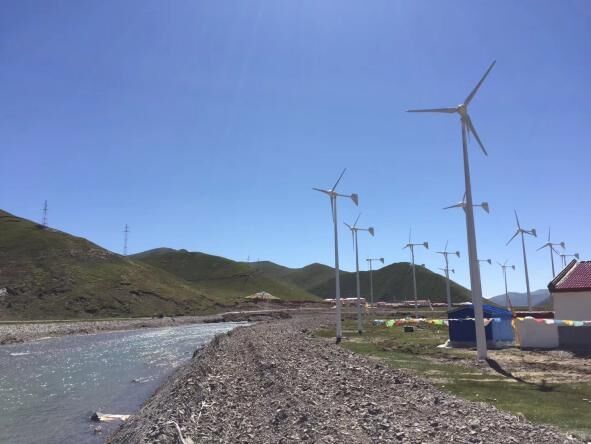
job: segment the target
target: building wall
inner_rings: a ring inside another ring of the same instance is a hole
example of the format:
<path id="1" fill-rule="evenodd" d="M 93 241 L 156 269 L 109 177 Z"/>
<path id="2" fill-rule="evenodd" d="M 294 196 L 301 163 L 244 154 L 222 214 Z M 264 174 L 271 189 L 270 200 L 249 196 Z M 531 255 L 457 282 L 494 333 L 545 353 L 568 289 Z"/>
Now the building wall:
<path id="1" fill-rule="evenodd" d="M 562 320 L 591 320 L 591 291 L 586 291 L 582 292 L 567 292 L 563 293 L 559 292 L 552 294 L 555 313 L 555 319 Z"/>
<path id="2" fill-rule="evenodd" d="M 591 350 L 591 327 L 566 327 L 558 327 L 559 333 L 560 347 L 565 349 L 574 350 Z"/>
<path id="3" fill-rule="evenodd" d="M 555 324 L 547 325 L 543 323 L 538 323 L 533 319 L 525 319 L 523 320 L 516 320 L 516 329 L 521 348 L 541 348 L 548 349 L 557 348 L 559 345 L 559 337 L 558 328 Z"/>

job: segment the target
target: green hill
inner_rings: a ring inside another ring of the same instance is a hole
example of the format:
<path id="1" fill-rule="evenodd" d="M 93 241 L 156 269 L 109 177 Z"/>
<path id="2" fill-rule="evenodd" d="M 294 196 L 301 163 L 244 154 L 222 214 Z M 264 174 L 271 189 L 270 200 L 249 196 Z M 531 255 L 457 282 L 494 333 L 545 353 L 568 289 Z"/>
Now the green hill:
<path id="1" fill-rule="evenodd" d="M 314 301 L 319 299 L 291 282 L 275 280 L 274 273 L 266 274 L 247 263 L 233 261 L 225 258 L 198 252 L 189 252 L 185 250 L 174 250 L 162 248 L 145 252 L 132 256 L 136 260 L 166 271 L 190 283 L 195 287 L 223 302 L 230 303 L 241 301 L 244 296 L 262 291 L 266 291 L 283 300 L 290 301 Z"/>
<path id="2" fill-rule="evenodd" d="M 0 210 L 0 319 L 54 319 L 123 316 L 150 316 L 156 314 L 184 314 L 212 312 L 220 305 L 216 300 L 169 273 L 142 262 L 129 259 L 108 251 L 84 239 L 42 226 Z"/>
<path id="3" fill-rule="evenodd" d="M 287 268 L 271 262 L 258 262 L 251 265 L 259 270 L 268 275 L 293 285 L 297 285 L 322 298 L 333 298 L 335 293 L 334 268 L 320 264 L 312 264 L 302 268 Z M 374 301 L 394 302 L 413 299 L 412 271 L 409 263 L 403 262 L 389 265 L 373 271 Z M 446 302 L 445 278 L 421 266 L 416 266 L 418 299 L 429 299 L 433 302 Z M 356 293 L 356 278 L 355 273 L 341 271 L 341 293 L 343 297 L 354 297 Z M 453 302 L 462 302 L 470 300 L 470 291 L 451 280 L 451 294 Z M 360 282 L 362 296 L 369 300 L 369 271 L 360 271 Z"/>

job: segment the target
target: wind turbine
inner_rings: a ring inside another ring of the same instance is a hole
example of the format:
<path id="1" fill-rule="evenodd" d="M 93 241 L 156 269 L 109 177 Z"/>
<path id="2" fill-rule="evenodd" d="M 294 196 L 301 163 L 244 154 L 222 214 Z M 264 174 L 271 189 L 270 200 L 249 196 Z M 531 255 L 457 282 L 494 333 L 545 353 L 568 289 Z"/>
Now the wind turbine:
<path id="1" fill-rule="evenodd" d="M 413 288 L 415 304 L 415 318 L 418 318 L 418 310 L 417 287 L 416 280 L 415 263 L 414 248 L 418 246 L 424 246 L 427 250 L 429 247 L 428 242 L 426 241 L 422 243 L 417 243 L 413 244 L 411 241 L 411 233 L 409 233 L 409 242 L 402 248 L 404 249 L 409 248 L 411 253 L 412 265 L 413 284 Z"/>
<path id="2" fill-rule="evenodd" d="M 517 235 L 521 234 L 522 247 L 524 263 L 524 268 L 525 274 L 527 295 L 528 301 L 528 310 L 531 311 L 532 309 L 532 304 L 530 287 L 529 280 L 527 261 L 525 246 L 524 235 L 527 234 L 532 236 L 537 237 L 536 229 L 526 230 L 521 228 L 517 214 L 514 209 L 517 225 L 517 229 L 515 233 L 507 243 L 507 246 Z"/>
<path id="3" fill-rule="evenodd" d="M 341 329 L 341 311 L 340 288 L 339 258 L 338 251 L 337 204 L 337 197 L 343 197 L 350 198 L 357 207 L 358 203 L 358 195 L 354 193 L 350 195 L 340 194 L 336 192 L 336 188 L 346 171 L 346 168 L 345 168 L 332 188 L 327 190 L 316 188 L 312 189 L 327 194 L 330 198 L 332 218 L 333 219 L 334 237 L 335 265 L 335 291 L 336 313 L 336 344 L 340 343 L 342 338 Z"/>
<path id="4" fill-rule="evenodd" d="M 446 293 L 448 306 L 448 310 L 452 310 L 452 305 L 450 285 L 449 274 L 450 269 L 449 268 L 448 256 L 451 254 L 453 255 L 457 255 L 458 259 L 460 256 L 460 251 L 452 252 L 447 252 L 448 241 L 445 245 L 444 251 L 436 252 L 443 255 L 445 260 L 445 268 L 441 269 L 445 272 L 446 278 Z M 451 271 L 455 273 L 452 269 Z"/>
<path id="5" fill-rule="evenodd" d="M 445 209 L 458 208 L 462 208 L 465 212 L 467 206 L 466 199 L 466 195 L 465 192 L 461 202 L 442 208 Z M 472 207 L 482 207 L 483 209 L 486 213 L 490 213 L 490 210 L 488 202 L 483 202 L 479 204 L 473 204 Z"/>
<path id="6" fill-rule="evenodd" d="M 492 260 L 490 259 L 481 259 L 483 260 L 478 259 L 478 262 L 479 264 L 485 262 L 489 264 L 492 264 Z"/>
<path id="7" fill-rule="evenodd" d="M 509 268 L 513 268 L 511 269 L 515 270 L 515 265 L 507 265 L 507 261 L 506 261 L 502 264 L 498 262 L 497 262 L 499 266 L 501 266 L 503 273 L 505 288 L 506 303 L 506 307 L 510 309 L 511 305 L 508 293 L 507 280 L 507 269 Z"/>
<path id="8" fill-rule="evenodd" d="M 367 231 L 372 236 L 374 236 L 374 227 L 365 228 L 361 228 L 357 227 L 357 223 L 361 215 L 360 213 L 352 226 L 346 223 L 345 224 L 351 231 L 352 236 L 353 240 L 353 245 L 355 250 L 356 268 L 356 280 L 357 302 L 358 326 L 358 334 L 361 335 L 363 331 L 363 326 L 361 305 L 360 284 L 359 266 L 358 247 L 358 231 Z"/>
<path id="9" fill-rule="evenodd" d="M 559 252 L 553 247 L 557 246 L 560 246 L 564 251 L 565 247 L 565 242 L 556 243 L 552 243 L 550 239 L 551 239 L 551 229 L 549 226 L 548 235 L 548 241 L 544 245 L 537 249 L 538 252 L 544 248 L 549 248 L 551 260 L 552 272 L 553 277 L 557 276 L 556 275 L 555 272 L 554 259 L 553 257 L 554 253 L 559 254 Z"/>
<path id="10" fill-rule="evenodd" d="M 493 62 L 475 87 L 466 98 L 463 103 L 457 106 L 448 108 L 421 109 L 409 110 L 409 112 L 422 112 L 456 114 L 460 115 L 464 171 L 465 191 L 466 195 L 464 208 L 466 215 L 466 223 L 472 297 L 475 319 L 475 328 L 478 360 L 484 360 L 487 356 L 487 349 L 482 306 L 482 293 L 479 267 L 477 261 L 477 251 L 475 225 L 473 211 L 473 206 L 468 149 L 468 137 L 471 132 L 485 155 L 487 152 L 476 130 L 468 113 L 468 107 L 486 78 L 496 63 L 494 60 Z"/>
<path id="11" fill-rule="evenodd" d="M 572 257 L 578 260 L 579 260 L 580 256 L 579 253 L 576 253 L 572 254 L 560 254 L 561 259 L 562 257 L 563 266 L 565 266 L 567 265 L 566 258 L 568 257 Z"/>
<path id="12" fill-rule="evenodd" d="M 372 262 L 374 261 L 378 261 L 384 264 L 384 258 L 368 258 L 365 260 L 369 263 L 370 279 L 370 304 L 373 305 L 373 282 L 372 273 L 373 275 Z"/>

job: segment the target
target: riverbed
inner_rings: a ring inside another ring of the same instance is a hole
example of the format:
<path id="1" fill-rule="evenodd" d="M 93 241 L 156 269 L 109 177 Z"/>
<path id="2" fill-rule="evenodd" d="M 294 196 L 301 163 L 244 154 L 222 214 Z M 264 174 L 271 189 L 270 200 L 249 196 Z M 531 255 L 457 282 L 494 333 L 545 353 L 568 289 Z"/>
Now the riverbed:
<path id="1" fill-rule="evenodd" d="M 239 325 L 233 322 L 212 324 L 195 324 L 176 327 L 69 336 L 0 347 L 0 443 L 101 443 L 120 424 L 114 423 L 93 423 L 88 420 L 95 411 L 111 414 L 130 414 L 136 412 L 142 404 L 176 368 L 190 359 L 196 349 L 206 344 L 217 334 L 226 332 Z M 97 434 L 94 429 L 100 425 L 101 430 Z"/>

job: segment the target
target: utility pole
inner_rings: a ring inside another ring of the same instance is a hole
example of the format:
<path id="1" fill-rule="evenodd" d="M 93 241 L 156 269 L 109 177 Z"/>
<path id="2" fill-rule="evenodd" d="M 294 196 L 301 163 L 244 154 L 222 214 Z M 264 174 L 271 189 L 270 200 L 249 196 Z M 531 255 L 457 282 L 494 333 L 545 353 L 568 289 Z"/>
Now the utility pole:
<path id="1" fill-rule="evenodd" d="M 42 225 L 45 227 L 49 226 L 48 225 L 48 203 L 46 199 L 44 203 L 43 214 Z"/>
<path id="2" fill-rule="evenodd" d="M 382 263 L 383 265 L 384 261 L 384 258 L 368 258 L 365 260 L 369 263 L 370 279 L 370 305 L 373 305 L 374 301 L 373 292 L 373 276 L 372 278 L 373 273 L 372 262 L 374 261 L 378 261 Z"/>

